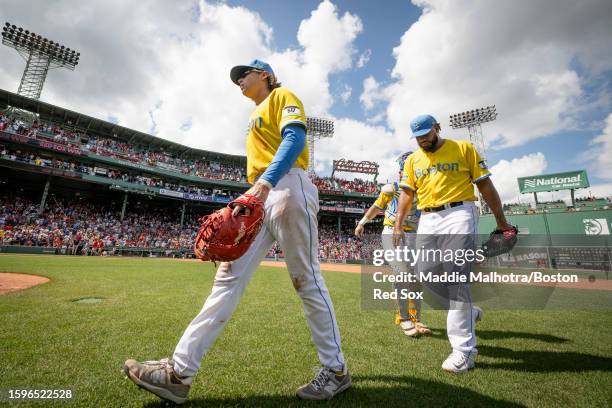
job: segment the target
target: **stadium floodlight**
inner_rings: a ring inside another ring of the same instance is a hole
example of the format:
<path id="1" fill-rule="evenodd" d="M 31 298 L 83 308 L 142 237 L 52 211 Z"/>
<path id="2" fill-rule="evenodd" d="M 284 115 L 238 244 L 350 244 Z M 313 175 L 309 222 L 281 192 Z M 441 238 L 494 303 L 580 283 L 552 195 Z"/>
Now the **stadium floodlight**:
<path id="1" fill-rule="evenodd" d="M 450 126 L 455 129 L 468 127 L 469 136 L 470 140 L 482 156 L 485 156 L 486 147 L 484 138 L 482 134 L 481 124 L 487 122 L 494 121 L 497 117 L 496 106 L 494 105 L 450 115 Z"/>
<path id="2" fill-rule="evenodd" d="M 486 157 L 486 146 L 484 136 L 483 136 L 481 124 L 487 122 L 494 121 L 497 117 L 496 106 L 494 105 L 450 115 L 450 124 L 453 129 L 467 128 L 469 133 L 469 139 L 484 160 Z M 479 194 L 479 200 L 481 204 L 481 212 L 484 212 L 484 203 Z"/>
<path id="3" fill-rule="evenodd" d="M 18 89 L 18 94 L 34 99 L 39 99 L 49 69 L 60 68 L 65 68 L 74 70 L 80 59 L 80 53 L 56 42 L 50 40 L 30 31 L 6 22 L 2 30 L 2 43 L 7 46 L 13 48 L 23 57 L 26 62 L 26 66 Z"/>
<path id="4" fill-rule="evenodd" d="M 314 173 L 315 140 L 323 138 L 329 138 L 333 137 L 334 131 L 334 123 L 332 120 L 315 117 L 307 117 L 307 130 L 308 142 L 309 156 L 308 171 L 312 177 Z"/>
<path id="5" fill-rule="evenodd" d="M 450 115 L 450 121 L 451 127 L 455 128 L 459 128 L 468 127 L 472 125 L 479 125 L 483 123 L 495 120 L 497 116 L 496 107 L 493 105 L 456 114 Z"/>

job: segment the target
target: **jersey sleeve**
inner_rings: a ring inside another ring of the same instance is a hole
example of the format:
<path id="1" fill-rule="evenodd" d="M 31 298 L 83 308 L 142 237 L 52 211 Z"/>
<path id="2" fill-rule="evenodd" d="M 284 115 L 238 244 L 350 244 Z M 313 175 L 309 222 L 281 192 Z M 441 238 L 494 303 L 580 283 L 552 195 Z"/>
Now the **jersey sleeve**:
<path id="1" fill-rule="evenodd" d="M 403 171 L 403 178 L 398 185 L 401 187 L 408 188 L 416 192 L 416 180 L 414 176 L 414 172 L 412 170 L 413 167 L 412 162 L 412 154 L 405 161 Z"/>
<path id="2" fill-rule="evenodd" d="M 466 158 L 468 167 L 470 170 L 470 174 L 472 183 L 476 183 L 490 176 L 491 174 L 488 168 L 487 162 L 480 155 L 475 148 L 472 143 L 466 143 Z"/>
<path id="3" fill-rule="evenodd" d="M 382 210 L 385 210 L 391 200 L 392 200 L 393 196 L 391 193 L 391 195 L 382 191 L 381 191 L 377 199 L 374 203 L 374 206 Z"/>
<path id="4" fill-rule="evenodd" d="M 281 133 L 287 125 L 296 125 L 304 127 L 306 130 L 306 117 L 303 104 L 293 93 L 284 88 L 277 88 L 276 93 L 277 100 L 275 104 L 277 119 Z"/>

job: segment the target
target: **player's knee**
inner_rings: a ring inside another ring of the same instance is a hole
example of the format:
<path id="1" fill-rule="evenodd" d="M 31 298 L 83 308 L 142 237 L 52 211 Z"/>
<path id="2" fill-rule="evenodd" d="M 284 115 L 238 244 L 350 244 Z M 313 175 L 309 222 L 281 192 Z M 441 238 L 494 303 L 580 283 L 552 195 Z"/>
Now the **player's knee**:
<path id="1" fill-rule="evenodd" d="M 305 275 L 299 275 L 291 278 L 294 289 L 298 292 L 302 291 L 303 287 L 307 280 Z"/>
<path id="2" fill-rule="evenodd" d="M 329 293 L 323 281 L 316 281 L 312 279 L 305 279 L 299 282 L 300 284 L 299 289 L 296 288 L 296 292 L 300 297 L 303 300 L 301 301 L 318 303 L 324 302 L 324 299 L 329 297 Z"/>
<path id="3" fill-rule="evenodd" d="M 238 280 L 238 275 L 232 273 L 232 262 L 222 262 L 217 270 L 215 277 L 214 284 L 216 286 L 226 286 L 235 284 Z"/>

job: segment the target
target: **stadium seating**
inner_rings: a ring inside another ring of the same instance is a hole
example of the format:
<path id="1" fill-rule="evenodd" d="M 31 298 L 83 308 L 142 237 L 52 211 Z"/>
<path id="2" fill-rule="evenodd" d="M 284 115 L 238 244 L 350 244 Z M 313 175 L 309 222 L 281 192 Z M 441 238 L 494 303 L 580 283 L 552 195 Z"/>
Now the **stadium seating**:
<path id="1" fill-rule="evenodd" d="M 27 123 L 20 120 L 11 119 L 0 114 L 1 130 L 26 136 L 35 139 L 43 139 L 77 147 L 83 151 L 153 167 L 159 167 L 164 169 L 205 178 L 242 182 L 246 182 L 245 168 L 208 160 L 192 160 L 180 159 L 167 152 L 154 150 L 149 146 L 132 145 L 109 137 L 105 138 L 82 134 L 72 130 L 67 130 L 56 124 L 46 123 Z"/>
<path id="2" fill-rule="evenodd" d="M 313 182 L 319 190 L 342 191 L 359 193 L 374 194 L 377 192 L 378 188 L 377 184 L 372 181 L 368 181 L 357 178 L 352 180 L 346 180 L 338 178 L 322 177 L 314 177 Z"/>
<path id="3" fill-rule="evenodd" d="M 109 203 L 84 200 L 70 200 L 55 196 L 52 202 L 47 202 L 43 212 L 38 214 L 38 204 L 30 197 L 5 190 L 0 196 L 0 244 L 57 248 L 62 253 L 85 255 L 97 255 L 110 254 L 121 249 L 132 248 L 156 248 L 169 251 L 190 250 L 198 227 L 197 216 L 187 217 L 183 226 L 180 226 L 178 211 L 170 212 L 153 204 L 143 203 L 127 212 L 123 220 L 120 219 L 118 203 Z M 354 223 L 344 224 L 339 232 L 336 222 L 320 223 L 319 232 L 319 252 L 321 259 L 334 260 L 354 260 L 371 259 L 372 251 L 380 245 L 380 225 L 367 225 L 366 234 L 358 239 L 353 235 Z M 277 247 L 273 247 L 268 255 L 283 257 L 282 251 Z"/>

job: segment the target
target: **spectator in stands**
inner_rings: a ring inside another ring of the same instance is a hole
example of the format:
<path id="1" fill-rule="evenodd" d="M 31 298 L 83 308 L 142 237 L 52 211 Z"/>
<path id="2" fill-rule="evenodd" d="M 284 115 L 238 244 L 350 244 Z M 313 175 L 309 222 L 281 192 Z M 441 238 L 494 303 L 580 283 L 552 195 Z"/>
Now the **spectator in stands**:
<path id="1" fill-rule="evenodd" d="M 245 168 L 241 166 L 205 160 L 198 160 L 194 161 L 181 159 L 163 151 L 152 151 L 149 146 L 133 146 L 123 141 L 110 137 L 105 138 L 82 134 L 74 130 L 71 123 L 66 124 L 68 128 L 64 128 L 58 124 L 34 121 L 33 123 L 26 123 L 20 120 L 10 119 L 3 114 L 0 117 L 0 130 L 25 135 L 31 138 L 51 140 L 55 143 L 70 144 L 82 149 L 96 154 L 147 165 L 153 167 L 161 167 L 167 170 L 213 179 L 224 179 L 233 181 L 244 182 L 245 178 Z"/>

